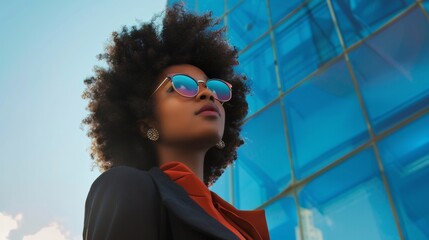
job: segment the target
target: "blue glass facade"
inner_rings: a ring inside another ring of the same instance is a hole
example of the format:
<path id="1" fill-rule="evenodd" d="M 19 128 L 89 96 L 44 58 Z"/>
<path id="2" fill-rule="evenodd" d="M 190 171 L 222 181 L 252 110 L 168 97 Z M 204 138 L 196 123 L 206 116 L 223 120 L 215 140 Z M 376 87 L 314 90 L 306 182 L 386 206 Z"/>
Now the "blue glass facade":
<path id="1" fill-rule="evenodd" d="M 226 38 L 240 50 L 238 71 L 248 76 L 252 89 L 248 99 L 250 109 L 241 133 L 246 143 L 238 151 L 238 159 L 222 176 L 211 189 L 241 210 L 265 208 L 271 239 L 429 239 L 429 188 L 426 184 L 429 174 L 429 0 L 265 0 L 185 0 L 188 11 L 201 13 L 212 11 L 214 16 L 221 17 L 228 30 Z M 176 2 L 168 0 L 168 7 Z"/>

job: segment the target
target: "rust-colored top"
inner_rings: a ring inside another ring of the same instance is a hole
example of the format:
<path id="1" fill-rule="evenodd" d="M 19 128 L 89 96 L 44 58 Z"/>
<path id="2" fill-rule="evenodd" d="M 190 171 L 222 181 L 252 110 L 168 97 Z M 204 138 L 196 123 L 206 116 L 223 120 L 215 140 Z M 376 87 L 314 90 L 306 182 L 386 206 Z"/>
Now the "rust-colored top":
<path id="1" fill-rule="evenodd" d="M 187 166 L 181 162 L 173 161 L 161 165 L 160 168 L 169 178 L 184 189 L 192 199 L 210 215 L 221 223 L 241 239 L 264 240 L 269 240 L 269 235 L 265 215 L 265 210 L 238 210 L 215 193 L 211 191 L 199 177 Z"/>

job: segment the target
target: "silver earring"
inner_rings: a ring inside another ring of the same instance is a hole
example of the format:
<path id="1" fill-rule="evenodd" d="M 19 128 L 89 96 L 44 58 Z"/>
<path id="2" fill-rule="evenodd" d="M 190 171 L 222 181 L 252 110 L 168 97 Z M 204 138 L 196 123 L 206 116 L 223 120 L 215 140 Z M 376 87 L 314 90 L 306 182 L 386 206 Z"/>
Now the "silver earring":
<path id="1" fill-rule="evenodd" d="M 149 128 L 151 129 L 148 129 L 147 133 L 147 137 L 151 140 L 153 141 L 157 141 L 159 137 L 159 135 L 158 131 L 154 128 Z"/>
<path id="2" fill-rule="evenodd" d="M 219 149 L 223 149 L 225 146 L 225 142 L 224 144 L 223 140 L 220 140 L 217 144 L 216 142 L 216 147 Z"/>

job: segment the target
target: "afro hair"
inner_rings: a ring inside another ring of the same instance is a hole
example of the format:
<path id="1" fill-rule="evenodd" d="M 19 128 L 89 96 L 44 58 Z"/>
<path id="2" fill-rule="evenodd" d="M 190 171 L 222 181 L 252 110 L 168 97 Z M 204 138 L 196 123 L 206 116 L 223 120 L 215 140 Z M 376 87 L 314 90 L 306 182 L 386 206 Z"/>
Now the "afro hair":
<path id="1" fill-rule="evenodd" d="M 203 70 L 209 78 L 218 78 L 223 79 L 232 84 L 233 93 L 231 100 L 223 104 L 225 111 L 225 126 L 223 138 L 225 145 L 224 149 L 210 148 L 205 155 L 204 174 L 204 183 L 210 187 L 222 174 L 225 168 L 237 159 L 237 148 L 244 143 L 240 135 L 243 120 L 248 112 L 248 104 L 245 97 L 250 91 L 245 74 L 237 74 L 233 67 L 238 65 L 238 50 L 235 46 L 231 46 L 224 37 L 226 26 L 218 27 L 221 18 L 212 19 L 212 12 L 207 12 L 201 15 L 185 10 L 183 3 L 179 2 L 165 9 L 165 15 L 162 21 L 161 31 L 155 21 L 162 14 L 156 15 L 147 23 L 141 23 L 140 26 L 122 27 L 121 31 L 114 31 L 104 53 L 97 55 L 98 59 L 107 61 L 107 67 L 94 66 L 94 76 L 88 77 L 84 80 L 86 87 L 82 95 L 83 100 L 88 98 L 89 102 L 86 108 L 90 113 L 81 122 L 89 127 L 87 134 L 91 139 L 90 154 L 91 158 L 100 171 L 104 171 L 116 165 L 128 165 L 143 170 L 147 170 L 157 165 L 157 155 L 153 143 L 141 135 L 137 122 L 142 119 L 154 119 L 154 102 L 150 96 L 154 88 L 156 78 L 166 66 L 178 64 L 191 64 Z"/>

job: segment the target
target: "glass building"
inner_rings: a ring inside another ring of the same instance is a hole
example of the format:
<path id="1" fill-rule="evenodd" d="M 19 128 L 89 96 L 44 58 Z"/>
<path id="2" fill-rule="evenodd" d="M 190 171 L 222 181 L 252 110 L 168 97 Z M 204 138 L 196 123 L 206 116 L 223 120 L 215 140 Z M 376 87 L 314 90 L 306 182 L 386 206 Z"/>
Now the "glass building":
<path id="1" fill-rule="evenodd" d="M 250 109 L 241 133 L 246 143 L 240 147 L 236 163 L 227 170 L 211 189 L 238 208 L 244 210 L 265 208 L 271 239 L 335 240 L 340 239 L 429 239 L 429 1 L 417 0 L 191 0 L 185 0 L 186 9 L 201 14 L 211 10 L 214 16 L 221 17 L 228 30 L 226 34 L 228 40 L 240 50 L 238 71 L 247 75 L 253 91 L 248 98 Z M 168 0 L 168 7 L 176 2 Z"/>

